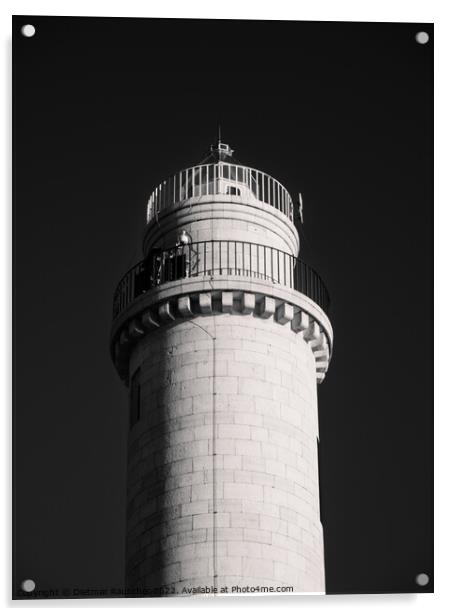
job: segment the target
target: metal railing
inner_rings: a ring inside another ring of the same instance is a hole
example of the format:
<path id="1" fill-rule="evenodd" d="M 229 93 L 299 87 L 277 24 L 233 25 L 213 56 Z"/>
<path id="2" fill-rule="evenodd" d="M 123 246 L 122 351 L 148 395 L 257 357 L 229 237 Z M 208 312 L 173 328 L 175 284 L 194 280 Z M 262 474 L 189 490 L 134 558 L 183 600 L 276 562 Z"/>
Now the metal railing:
<path id="1" fill-rule="evenodd" d="M 188 199 L 210 195 L 224 194 L 237 197 L 242 200 L 256 200 L 275 207 L 293 221 L 293 204 L 289 192 L 275 179 L 263 172 L 249 167 L 222 162 L 200 165 L 185 169 L 168 178 L 155 188 L 149 199 L 147 209 L 147 223 L 156 218 L 161 211 L 173 205 L 184 201 Z"/>
<path id="2" fill-rule="evenodd" d="M 291 288 L 302 293 L 310 298 L 327 313 L 329 305 L 329 296 L 326 288 L 318 273 L 298 258 L 274 248 L 252 243 L 227 240 L 213 240 L 183 245 L 166 250 L 154 250 L 148 257 L 131 268 L 120 281 L 115 292 L 113 302 L 113 319 L 117 318 L 135 299 L 155 287 L 173 281 L 202 276 L 242 276 L 250 278 L 256 278 Z"/>

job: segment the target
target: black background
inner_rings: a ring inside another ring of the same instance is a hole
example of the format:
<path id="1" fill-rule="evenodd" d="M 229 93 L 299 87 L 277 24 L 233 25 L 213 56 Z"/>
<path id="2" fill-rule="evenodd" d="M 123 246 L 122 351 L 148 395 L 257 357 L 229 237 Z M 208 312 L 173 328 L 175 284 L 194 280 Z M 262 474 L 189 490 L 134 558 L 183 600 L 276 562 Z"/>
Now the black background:
<path id="1" fill-rule="evenodd" d="M 15 589 L 25 577 L 36 580 L 38 589 L 123 587 L 127 394 L 114 369 L 108 351 L 112 293 L 122 274 L 140 258 L 147 198 L 154 187 L 169 174 L 200 161 L 216 134 L 217 121 L 221 120 L 223 139 L 235 149 L 236 159 L 278 178 L 295 195 L 301 190 L 304 202 L 301 256 L 320 272 L 330 292 L 335 344 L 330 370 L 319 390 L 322 495 L 327 593 L 432 592 L 433 584 L 420 589 L 413 580 L 420 571 L 433 575 L 432 466 L 432 98 L 433 28 L 431 24 L 391 24 L 33 17 L 13 18 L 14 157 L 15 371 L 14 501 Z M 34 23 L 37 35 L 27 39 L 19 34 L 24 23 Z M 419 45 L 413 37 L 421 29 L 432 37 L 427 45 Z"/>

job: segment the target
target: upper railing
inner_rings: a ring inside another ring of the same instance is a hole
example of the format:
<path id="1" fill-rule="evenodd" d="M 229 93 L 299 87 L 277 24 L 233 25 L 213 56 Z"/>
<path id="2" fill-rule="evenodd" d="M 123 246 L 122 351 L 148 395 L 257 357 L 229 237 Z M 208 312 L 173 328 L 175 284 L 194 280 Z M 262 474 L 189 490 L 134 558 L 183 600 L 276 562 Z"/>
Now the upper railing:
<path id="1" fill-rule="evenodd" d="M 147 209 L 147 223 L 158 216 L 159 212 L 173 205 L 192 198 L 223 194 L 250 202 L 262 202 L 274 207 L 286 215 L 293 222 L 293 204 L 289 193 L 278 181 L 267 174 L 255 169 L 239 165 L 222 162 L 203 164 L 180 171 L 157 186 L 150 196 Z"/>
<path id="2" fill-rule="evenodd" d="M 182 279 L 203 276 L 242 276 L 250 278 L 256 278 L 295 289 L 310 298 L 327 313 L 329 305 L 329 296 L 326 288 L 318 273 L 298 258 L 274 248 L 247 242 L 215 240 L 183 245 L 167 250 L 151 252 L 147 259 L 138 263 L 126 273 L 119 283 L 114 295 L 113 308 L 113 319 L 117 318 L 135 299 L 155 287 L 165 283 Z"/>

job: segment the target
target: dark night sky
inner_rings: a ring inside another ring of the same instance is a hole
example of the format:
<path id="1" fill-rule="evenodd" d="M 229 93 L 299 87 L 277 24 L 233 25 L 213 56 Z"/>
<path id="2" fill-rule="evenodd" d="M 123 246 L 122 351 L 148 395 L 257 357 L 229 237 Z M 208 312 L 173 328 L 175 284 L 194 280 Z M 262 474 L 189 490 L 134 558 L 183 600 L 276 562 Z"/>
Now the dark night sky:
<path id="1" fill-rule="evenodd" d="M 200 161 L 215 136 L 217 120 L 221 119 L 224 140 L 234 148 L 239 161 L 272 174 L 295 195 L 303 192 L 305 219 L 300 255 L 320 272 L 331 294 L 335 347 L 329 374 L 319 389 L 323 521 L 325 530 L 327 591 L 332 593 L 432 591 L 432 584 L 420 590 L 413 581 L 419 571 L 432 575 L 432 414 L 432 80 L 433 46 L 416 44 L 414 36 L 419 29 L 433 34 L 432 24 L 389 24 L 14 17 L 13 23 L 14 72 L 15 406 L 15 572 L 18 581 L 31 576 L 40 589 L 123 586 L 127 394 L 111 363 L 108 348 L 112 293 L 121 275 L 141 257 L 141 242 L 148 194 L 166 175 Z M 24 23 L 33 23 L 38 33 L 31 39 L 18 33 Z"/>

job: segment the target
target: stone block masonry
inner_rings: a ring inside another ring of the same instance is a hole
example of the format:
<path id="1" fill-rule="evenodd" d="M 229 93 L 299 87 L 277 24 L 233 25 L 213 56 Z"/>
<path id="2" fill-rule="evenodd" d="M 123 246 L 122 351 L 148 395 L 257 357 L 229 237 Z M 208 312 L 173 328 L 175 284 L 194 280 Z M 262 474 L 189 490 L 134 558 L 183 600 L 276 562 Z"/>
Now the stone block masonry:
<path id="1" fill-rule="evenodd" d="M 251 314 L 228 313 L 192 317 L 161 328 L 142 338 L 133 349 L 130 360 L 130 375 L 139 368 L 142 397 L 139 421 L 131 428 L 128 467 L 128 530 L 127 559 L 128 585 L 152 587 L 169 584 L 179 593 L 184 586 L 248 584 L 291 585 L 295 591 L 324 591 L 324 581 L 322 528 L 320 522 L 317 459 L 317 417 L 316 360 L 310 345 L 287 324 L 281 324 L 288 313 L 280 310 L 277 320 L 257 318 Z"/>

